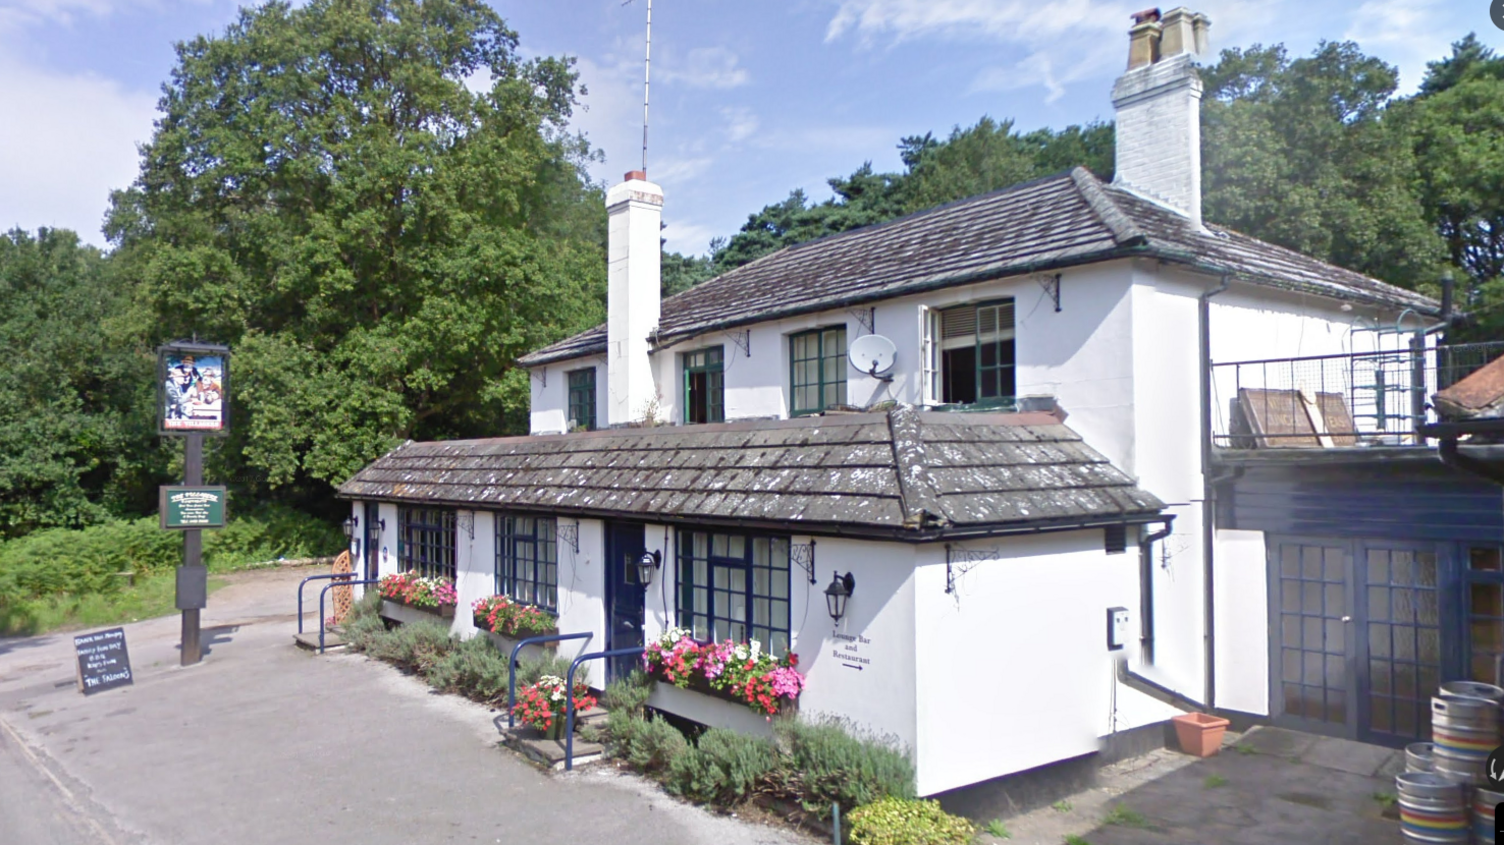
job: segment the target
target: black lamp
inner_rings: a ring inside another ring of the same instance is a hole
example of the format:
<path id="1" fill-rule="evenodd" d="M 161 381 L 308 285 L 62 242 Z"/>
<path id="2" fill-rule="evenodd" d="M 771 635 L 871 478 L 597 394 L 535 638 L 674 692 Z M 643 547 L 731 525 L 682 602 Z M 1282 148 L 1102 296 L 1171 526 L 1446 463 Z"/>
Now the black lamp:
<path id="1" fill-rule="evenodd" d="M 352 515 L 347 517 L 341 524 L 342 530 L 344 535 L 348 541 L 353 537 L 359 521 Z"/>
<path id="2" fill-rule="evenodd" d="M 833 573 L 833 580 L 824 591 L 827 601 L 828 611 L 833 620 L 838 622 L 845 614 L 848 600 L 854 590 L 854 576 L 849 572 L 844 575 Z"/>
<path id="3" fill-rule="evenodd" d="M 642 552 L 636 563 L 640 584 L 646 585 L 650 583 L 654 571 L 661 566 L 661 553 L 656 550 Z"/>

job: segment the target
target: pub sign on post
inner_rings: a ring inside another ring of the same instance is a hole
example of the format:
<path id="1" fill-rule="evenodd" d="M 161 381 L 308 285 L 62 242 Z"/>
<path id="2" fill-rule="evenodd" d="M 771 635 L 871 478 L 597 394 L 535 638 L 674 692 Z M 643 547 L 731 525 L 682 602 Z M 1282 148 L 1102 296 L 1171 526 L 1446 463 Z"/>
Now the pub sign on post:
<path id="1" fill-rule="evenodd" d="M 182 530 L 225 527 L 227 488 L 221 485 L 164 485 L 159 488 L 159 511 L 161 528 L 171 530 Z"/>
<path id="2" fill-rule="evenodd" d="M 158 348 L 159 434 L 181 435 L 195 432 L 210 435 L 225 435 L 229 429 L 229 348 L 221 345 L 179 341 Z"/>

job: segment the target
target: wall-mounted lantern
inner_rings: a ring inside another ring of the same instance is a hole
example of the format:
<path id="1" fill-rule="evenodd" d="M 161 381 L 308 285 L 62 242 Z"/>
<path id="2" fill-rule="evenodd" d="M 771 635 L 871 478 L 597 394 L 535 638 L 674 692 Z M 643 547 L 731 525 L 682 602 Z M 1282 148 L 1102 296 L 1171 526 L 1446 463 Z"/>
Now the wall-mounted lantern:
<path id="1" fill-rule="evenodd" d="M 837 622 L 845 615 L 848 600 L 854 590 L 854 576 L 849 572 L 844 575 L 833 573 L 833 580 L 824 591 L 827 601 L 828 611 L 833 620 Z"/>
<path id="2" fill-rule="evenodd" d="M 358 525 L 357 519 L 353 515 L 347 517 L 341 524 L 343 533 L 347 541 L 351 540 Z"/>
<path id="3" fill-rule="evenodd" d="M 642 552 L 636 564 L 639 583 L 643 585 L 650 584 L 653 572 L 661 566 L 661 553 L 656 550 Z"/>

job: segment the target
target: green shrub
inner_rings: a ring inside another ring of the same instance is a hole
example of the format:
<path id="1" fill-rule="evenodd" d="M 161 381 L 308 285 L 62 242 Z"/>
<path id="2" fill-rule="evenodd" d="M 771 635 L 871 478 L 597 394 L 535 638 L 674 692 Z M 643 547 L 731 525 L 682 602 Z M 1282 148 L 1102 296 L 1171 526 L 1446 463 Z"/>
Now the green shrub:
<path id="1" fill-rule="evenodd" d="M 844 812 L 884 798 L 910 799 L 915 796 L 914 769 L 908 754 L 891 741 L 880 739 L 858 730 L 841 720 L 827 719 L 818 721 L 782 720 L 776 726 L 780 746 L 787 759 L 775 777 L 783 793 L 796 798 L 806 810 L 823 818 L 828 817 L 831 803 L 838 803 Z"/>
<path id="2" fill-rule="evenodd" d="M 551 651 L 546 651 L 541 655 L 535 657 L 519 656 L 517 671 L 517 684 L 519 689 L 536 682 L 543 676 L 553 676 L 566 679 L 572 660 Z M 588 665 L 582 664 L 576 671 L 574 681 L 578 684 L 588 684 Z M 504 664 L 509 656 L 503 656 Z"/>
<path id="3" fill-rule="evenodd" d="M 645 774 L 657 776 L 667 772 L 675 759 L 687 752 L 690 747 L 684 736 L 671 724 L 656 716 L 646 719 L 624 710 L 613 710 L 608 716 L 605 730 L 608 747 L 612 754 L 625 761 L 632 767 Z"/>
<path id="4" fill-rule="evenodd" d="M 353 603 L 350 611 L 343 623 L 343 635 L 352 651 L 363 652 L 369 651 L 376 639 L 389 634 L 384 619 L 379 615 L 380 599 L 379 593 L 373 590 L 367 590 L 360 600 Z"/>
<path id="5" fill-rule="evenodd" d="M 670 761 L 666 780 L 669 790 L 690 799 L 708 803 L 736 803 L 748 798 L 760 782 L 778 767 L 780 759 L 776 745 L 768 739 L 712 728 L 701 735 L 696 743 Z"/>
<path id="6" fill-rule="evenodd" d="M 648 675 L 640 670 L 635 670 L 624 678 L 615 679 L 607 686 L 601 704 L 609 710 L 625 710 L 635 715 L 641 715 L 652 688 L 653 681 Z"/>
<path id="7" fill-rule="evenodd" d="M 223 569 L 286 558 L 293 559 L 335 555 L 346 548 L 346 541 L 337 525 L 283 506 L 268 506 L 255 511 L 235 516 L 224 528 L 205 532 L 204 547 L 205 562 L 212 568 Z"/>
<path id="8" fill-rule="evenodd" d="M 424 677 L 432 686 L 442 691 L 459 694 L 481 703 L 491 705 L 506 702 L 509 675 L 507 657 L 502 655 L 483 637 L 475 637 L 458 643 L 446 654 L 437 660 L 424 671 Z"/>
<path id="9" fill-rule="evenodd" d="M 855 845 L 967 845 L 975 834 L 972 822 L 943 812 L 938 801 L 895 798 L 884 798 L 853 810 L 848 817 L 850 840 Z"/>
<path id="10" fill-rule="evenodd" d="M 454 648 L 455 640 L 451 637 L 448 626 L 437 621 L 423 621 L 405 624 L 371 640 L 366 649 L 370 656 L 395 664 L 403 668 L 421 673 L 425 672 Z"/>

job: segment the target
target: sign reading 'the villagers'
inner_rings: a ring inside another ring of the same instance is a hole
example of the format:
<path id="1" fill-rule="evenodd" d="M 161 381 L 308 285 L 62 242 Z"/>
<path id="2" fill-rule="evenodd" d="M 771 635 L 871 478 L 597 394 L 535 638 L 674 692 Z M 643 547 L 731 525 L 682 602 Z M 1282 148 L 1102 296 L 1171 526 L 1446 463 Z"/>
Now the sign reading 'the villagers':
<path id="1" fill-rule="evenodd" d="M 78 666 L 78 687 L 83 694 L 89 695 L 118 687 L 132 684 L 133 680 L 123 629 L 115 628 L 74 637 Z"/>
<path id="2" fill-rule="evenodd" d="M 229 350 L 225 347 L 178 342 L 160 348 L 158 368 L 160 408 L 159 429 L 162 434 L 183 434 L 194 432 L 209 434 L 225 434 L 228 430 L 228 414 Z"/>

